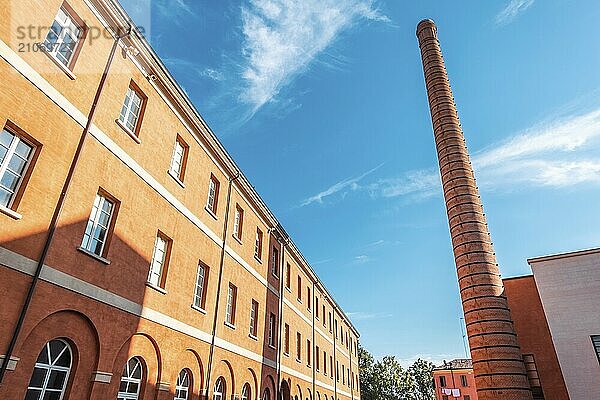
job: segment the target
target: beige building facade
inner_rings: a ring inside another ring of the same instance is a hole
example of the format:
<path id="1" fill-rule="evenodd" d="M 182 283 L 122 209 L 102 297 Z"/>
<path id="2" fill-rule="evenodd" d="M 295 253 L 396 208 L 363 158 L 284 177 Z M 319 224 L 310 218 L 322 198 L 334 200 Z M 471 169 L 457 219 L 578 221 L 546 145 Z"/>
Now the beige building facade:
<path id="1" fill-rule="evenodd" d="M 528 260 L 533 272 L 534 277 L 569 397 L 573 399 L 596 399 L 600 390 L 600 249 L 587 250 L 534 258 Z"/>
<path id="2" fill-rule="evenodd" d="M 82 399 L 248 399 L 347 400 L 360 399 L 357 354 L 358 332 L 290 238 L 121 7 L 115 0 L 14 0 L 0 3 L 0 180 L 0 291 L 4 299 L 0 313 L 0 398 L 77 400 Z"/>

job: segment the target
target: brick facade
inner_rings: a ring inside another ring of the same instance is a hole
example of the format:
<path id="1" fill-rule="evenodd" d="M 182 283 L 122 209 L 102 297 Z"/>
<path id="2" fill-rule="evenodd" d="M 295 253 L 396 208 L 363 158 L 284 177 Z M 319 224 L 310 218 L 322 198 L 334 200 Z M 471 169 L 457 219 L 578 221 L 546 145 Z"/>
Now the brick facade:
<path id="1" fill-rule="evenodd" d="M 0 314 L 0 354 L 5 356 L 47 238 L 51 220 L 89 117 L 93 116 L 25 319 L 0 388 L 0 399 L 24 399 L 38 356 L 48 341 L 59 339 L 70 348 L 72 359 L 63 400 L 116 399 L 125 365 L 132 357 L 138 357 L 143 368 L 139 399 L 173 400 L 180 371 L 189 371 L 189 399 L 214 398 L 215 383 L 221 378 L 225 385 L 223 399 L 241 398 L 247 383 L 250 399 L 277 398 L 305 400 L 360 399 L 356 346 L 359 334 L 196 110 L 136 29 L 127 35 L 127 17 L 119 4 L 111 0 L 24 0 L 0 6 L 0 19 L 11 22 L 0 26 L 0 126 L 34 145 L 35 157 L 30 160 L 16 198 L 0 208 L 0 292 L 4 298 Z M 126 34 L 118 43 L 104 83 L 101 75 L 117 39 L 109 35 L 83 41 L 69 67 L 60 67 L 52 55 L 32 51 L 20 53 L 14 30 L 21 26 L 49 27 L 61 7 L 77 15 L 92 33 L 95 28 Z M 115 203 L 104 250 L 99 255 L 85 250 L 82 242 L 98 193 Z M 128 88 L 136 88 L 144 102 L 135 131 L 128 132 L 118 120 Z M 147 283 L 158 235 L 168 239 L 168 249 L 158 285 Z M 175 178 L 171 169 L 176 139 L 186 144 L 185 173 Z M 202 305 L 194 305 L 199 265 L 206 267 Z M 227 323 L 229 285 L 237 287 L 233 323 Z M 207 205 L 211 178 L 219 182 L 213 211 Z M 234 235 L 235 209 L 244 210 L 240 235 Z M 250 335 L 252 301 L 257 302 L 256 335 Z M 263 235 L 259 257 L 254 257 L 257 228 Z M 289 326 L 289 354 L 284 354 L 284 326 Z M 296 358 L 297 332 L 301 338 L 301 358 Z M 290 267 L 290 288 L 286 288 L 288 263 Z"/>

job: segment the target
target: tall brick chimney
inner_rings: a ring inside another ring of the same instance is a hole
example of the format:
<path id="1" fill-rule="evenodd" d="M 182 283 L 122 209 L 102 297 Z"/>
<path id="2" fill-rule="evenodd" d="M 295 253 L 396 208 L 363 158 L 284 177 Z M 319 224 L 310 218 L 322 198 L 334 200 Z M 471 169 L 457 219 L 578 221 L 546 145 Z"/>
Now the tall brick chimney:
<path id="1" fill-rule="evenodd" d="M 433 20 L 423 20 L 418 24 L 416 33 L 419 41 L 439 163 L 464 313 L 479 400 L 531 400 L 532 396 L 511 315 L 504 292 L 503 286 L 482 205 L 446 71 L 437 35 L 437 29 Z"/>

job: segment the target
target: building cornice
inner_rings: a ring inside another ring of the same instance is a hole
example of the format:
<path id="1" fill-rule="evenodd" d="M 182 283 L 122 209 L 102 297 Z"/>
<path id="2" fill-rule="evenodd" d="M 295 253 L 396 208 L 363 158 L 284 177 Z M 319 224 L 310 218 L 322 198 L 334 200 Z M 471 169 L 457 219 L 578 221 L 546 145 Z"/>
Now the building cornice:
<path id="1" fill-rule="evenodd" d="M 568 258 L 577 257 L 595 254 L 600 254 L 600 248 L 591 248 L 593 249 L 588 249 L 556 254 L 552 255 L 541 256 L 527 259 L 528 264 L 533 264 L 541 262 L 551 261 L 556 260 Z"/>

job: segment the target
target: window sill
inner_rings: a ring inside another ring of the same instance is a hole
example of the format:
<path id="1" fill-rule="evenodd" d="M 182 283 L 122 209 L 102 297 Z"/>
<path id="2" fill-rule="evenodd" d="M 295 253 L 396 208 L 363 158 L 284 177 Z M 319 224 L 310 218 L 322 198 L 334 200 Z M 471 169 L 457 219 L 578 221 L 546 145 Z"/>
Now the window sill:
<path id="1" fill-rule="evenodd" d="M 256 255 L 254 255 L 254 259 L 260 264 L 262 264 L 262 260 Z"/>
<path id="2" fill-rule="evenodd" d="M 283 356 L 289 357 L 289 353 L 287 352 L 282 353 L 285 355 Z"/>
<path id="3" fill-rule="evenodd" d="M 11 209 L 4 206 L 0 206 L 0 213 L 2 213 L 16 220 L 18 220 L 22 218 L 22 215 Z"/>
<path id="4" fill-rule="evenodd" d="M 241 240 L 236 234 L 232 234 L 232 236 L 240 245 L 244 245 L 243 244 Z"/>
<path id="5" fill-rule="evenodd" d="M 206 310 L 202 308 L 192 304 L 191 307 L 193 309 L 205 315 L 207 314 Z"/>
<path id="6" fill-rule="evenodd" d="M 166 294 L 168 293 L 165 289 L 148 282 L 146 282 L 146 286 L 159 292 L 162 294 Z"/>
<path id="7" fill-rule="evenodd" d="M 271 273 L 272 275 L 275 279 L 279 279 L 279 276 L 275 273 L 271 272 L 273 273 Z"/>
<path id="8" fill-rule="evenodd" d="M 52 55 L 45 51 L 42 52 L 52 61 L 72 80 L 76 80 L 76 75 L 66 66 Z"/>
<path id="9" fill-rule="evenodd" d="M 253 340 L 258 341 L 258 338 L 254 335 L 250 334 L 247 336 Z"/>
<path id="10" fill-rule="evenodd" d="M 218 220 L 218 218 L 214 211 L 212 210 L 207 206 L 205 206 L 205 210 L 209 213 L 209 215 L 215 219 L 216 220 Z"/>
<path id="11" fill-rule="evenodd" d="M 285 289 L 287 292 L 292 293 L 291 288 L 286 286 Z"/>
<path id="12" fill-rule="evenodd" d="M 272 350 L 276 350 L 276 347 L 273 345 L 270 344 L 268 345 L 270 349 L 271 347 Z"/>
<path id="13" fill-rule="evenodd" d="M 225 323 L 224 321 L 224 325 L 230 328 L 231 329 L 235 330 L 236 328 L 236 326 L 226 321 Z"/>
<path id="14" fill-rule="evenodd" d="M 137 144 L 141 144 L 141 141 L 138 136 L 134 133 L 128 128 L 118 119 L 115 120 L 115 121 L 119 127 L 125 131 Z"/>
<path id="15" fill-rule="evenodd" d="M 169 175 L 175 180 L 178 185 L 185 189 L 186 187 L 184 183 L 178 178 L 176 174 L 169 169 L 167 172 L 168 174 Z"/>
<path id="16" fill-rule="evenodd" d="M 297 358 L 296 358 L 296 362 L 299 363 L 303 362 L 299 359 Z"/>
<path id="17" fill-rule="evenodd" d="M 98 261 L 99 261 L 106 265 L 110 265 L 111 261 L 88 250 L 82 247 L 77 247 L 77 250 L 88 256 L 93 258 Z"/>

